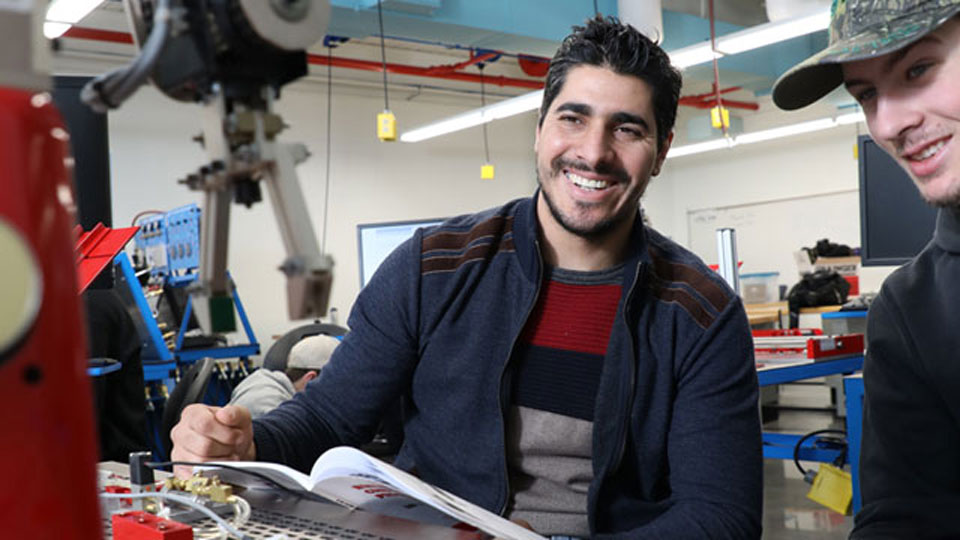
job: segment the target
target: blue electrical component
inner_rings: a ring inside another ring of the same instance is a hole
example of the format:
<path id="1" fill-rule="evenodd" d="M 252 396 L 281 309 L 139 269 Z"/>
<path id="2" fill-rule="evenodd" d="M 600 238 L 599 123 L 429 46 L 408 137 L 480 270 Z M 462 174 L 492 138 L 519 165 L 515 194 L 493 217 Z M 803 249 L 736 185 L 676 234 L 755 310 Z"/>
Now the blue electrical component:
<path id="1" fill-rule="evenodd" d="M 195 204 L 190 204 L 175 209 L 167 213 L 148 217 L 139 221 L 140 229 L 134 239 L 136 249 L 144 253 L 151 278 L 162 278 L 166 283 L 176 285 L 192 282 L 195 278 L 194 274 L 199 265 L 200 255 L 200 221 L 201 209 Z"/>

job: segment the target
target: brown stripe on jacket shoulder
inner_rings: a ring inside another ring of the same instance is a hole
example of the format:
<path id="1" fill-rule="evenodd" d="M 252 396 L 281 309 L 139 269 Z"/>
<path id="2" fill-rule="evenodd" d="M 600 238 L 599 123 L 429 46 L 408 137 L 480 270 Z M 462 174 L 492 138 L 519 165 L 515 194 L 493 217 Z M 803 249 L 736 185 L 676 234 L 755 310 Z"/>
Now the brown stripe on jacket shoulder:
<path id="1" fill-rule="evenodd" d="M 456 251 L 461 250 L 476 240 L 488 236 L 503 236 L 512 231 L 513 217 L 495 216 L 476 225 L 467 231 L 458 232 L 450 231 L 437 232 L 423 239 L 422 244 L 422 255 L 427 256 L 433 251 L 441 250 L 448 251 Z"/>
<path id="2" fill-rule="evenodd" d="M 512 231 L 512 219 L 499 216 L 483 222 L 464 232 L 441 232 L 424 239 L 422 244 L 421 275 L 435 272 L 452 271 L 469 262 L 490 259 L 498 253 L 516 251 L 512 236 L 505 238 L 503 237 Z M 453 252 L 447 256 L 443 252 Z M 476 242 L 472 247 L 466 247 Z"/>
<path id="3" fill-rule="evenodd" d="M 692 266 L 679 263 L 670 260 L 663 256 L 659 249 L 651 247 L 649 251 L 653 262 L 655 276 L 663 281 L 684 283 L 688 285 L 711 304 L 715 310 L 720 311 L 725 308 L 730 299 L 728 292 L 707 275 L 698 270 Z"/>
<path id="4" fill-rule="evenodd" d="M 655 296 L 665 302 L 674 302 L 682 306 L 687 313 L 704 329 L 708 328 L 714 320 L 715 316 L 708 312 L 698 300 L 687 290 L 680 288 L 667 287 L 665 283 L 655 278 L 653 288 Z"/>

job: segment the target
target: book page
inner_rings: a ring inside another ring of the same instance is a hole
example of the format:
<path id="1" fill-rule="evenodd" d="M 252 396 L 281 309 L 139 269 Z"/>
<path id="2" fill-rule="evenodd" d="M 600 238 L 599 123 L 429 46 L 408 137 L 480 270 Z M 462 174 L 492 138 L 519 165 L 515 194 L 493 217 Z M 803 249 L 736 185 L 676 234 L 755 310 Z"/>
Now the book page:
<path id="1" fill-rule="evenodd" d="M 312 491 L 314 483 L 308 476 L 290 467 L 280 464 L 268 462 L 248 461 L 229 461 L 225 462 L 210 462 L 203 466 L 194 467 L 194 471 L 215 471 L 222 482 L 254 489 L 276 489 L 276 486 L 251 474 L 247 474 L 242 471 L 249 471 L 263 475 L 289 489 L 300 491 Z M 231 470 L 231 468 L 243 470 Z"/>
<path id="2" fill-rule="evenodd" d="M 469 524 L 498 538 L 522 540 L 542 540 L 543 537 L 457 496 L 429 484 L 403 471 L 350 447 L 337 447 L 325 452 L 315 463 L 310 476 L 322 490 L 321 495 L 338 499 L 350 497 L 357 498 L 364 490 L 355 486 L 367 484 L 381 484 L 387 488 L 391 488 L 440 511 L 458 521 Z M 337 485 L 338 493 L 331 493 L 334 483 L 327 480 L 337 477 L 351 478 L 346 483 Z M 391 500 L 400 501 L 399 497 L 382 491 L 381 501 Z M 371 485 L 369 489 L 376 499 L 377 488 Z M 422 508 L 411 508 L 411 512 L 424 513 Z M 406 517 L 401 514 L 390 513 L 396 517 Z M 350 484 L 359 480 L 360 484 Z M 418 518 L 407 517 L 414 520 Z"/>
<path id="3" fill-rule="evenodd" d="M 336 503 L 346 507 L 359 509 L 381 515 L 385 515 L 430 524 L 472 530 L 477 530 L 471 525 L 464 526 L 463 522 L 435 508 L 405 494 L 398 488 L 381 481 L 377 478 L 358 474 L 347 476 L 333 476 L 322 479 L 314 488 L 315 492 Z"/>

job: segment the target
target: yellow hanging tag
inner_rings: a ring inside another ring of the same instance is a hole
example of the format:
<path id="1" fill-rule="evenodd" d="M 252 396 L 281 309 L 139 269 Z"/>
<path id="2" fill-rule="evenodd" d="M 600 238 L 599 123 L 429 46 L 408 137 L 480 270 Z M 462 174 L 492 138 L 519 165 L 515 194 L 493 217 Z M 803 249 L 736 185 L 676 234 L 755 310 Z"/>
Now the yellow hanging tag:
<path id="1" fill-rule="evenodd" d="M 843 515 L 851 515 L 853 491 L 851 474 L 839 468 L 829 464 L 821 464 L 818 472 L 808 493 L 807 498 L 825 506 Z"/>
<path id="2" fill-rule="evenodd" d="M 724 107 L 717 106 L 712 108 L 710 112 L 711 114 L 711 124 L 713 128 L 717 129 L 730 126 L 730 119 L 729 110 Z"/>
<path id="3" fill-rule="evenodd" d="M 486 180 L 490 180 L 494 179 L 494 165 L 490 164 L 486 164 L 481 167 L 481 179 Z"/>
<path id="4" fill-rule="evenodd" d="M 394 114 L 387 110 L 385 110 L 377 115 L 377 136 L 382 141 L 396 141 L 396 120 Z"/>

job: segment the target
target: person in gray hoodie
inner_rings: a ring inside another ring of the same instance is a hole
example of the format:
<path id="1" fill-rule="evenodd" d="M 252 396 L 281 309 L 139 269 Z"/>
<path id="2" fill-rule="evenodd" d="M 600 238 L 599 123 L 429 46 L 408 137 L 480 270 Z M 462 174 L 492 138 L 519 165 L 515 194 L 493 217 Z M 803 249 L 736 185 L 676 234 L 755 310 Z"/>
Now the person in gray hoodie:
<path id="1" fill-rule="evenodd" d="M 243 406 L 249 410 L 252 418 L 257 418 L 272 410 L 304 389 L 308 383 L 317 377 L 320 371 L 327 363 L 340 342 L 337 338 L 327 335 L 315 335 L 306 337 L 298 342 L 290 350 L 285 371 L 280 371 L 263 368 L 256 370 L 247 377 L 233 390 L 229 404 Z"/>

